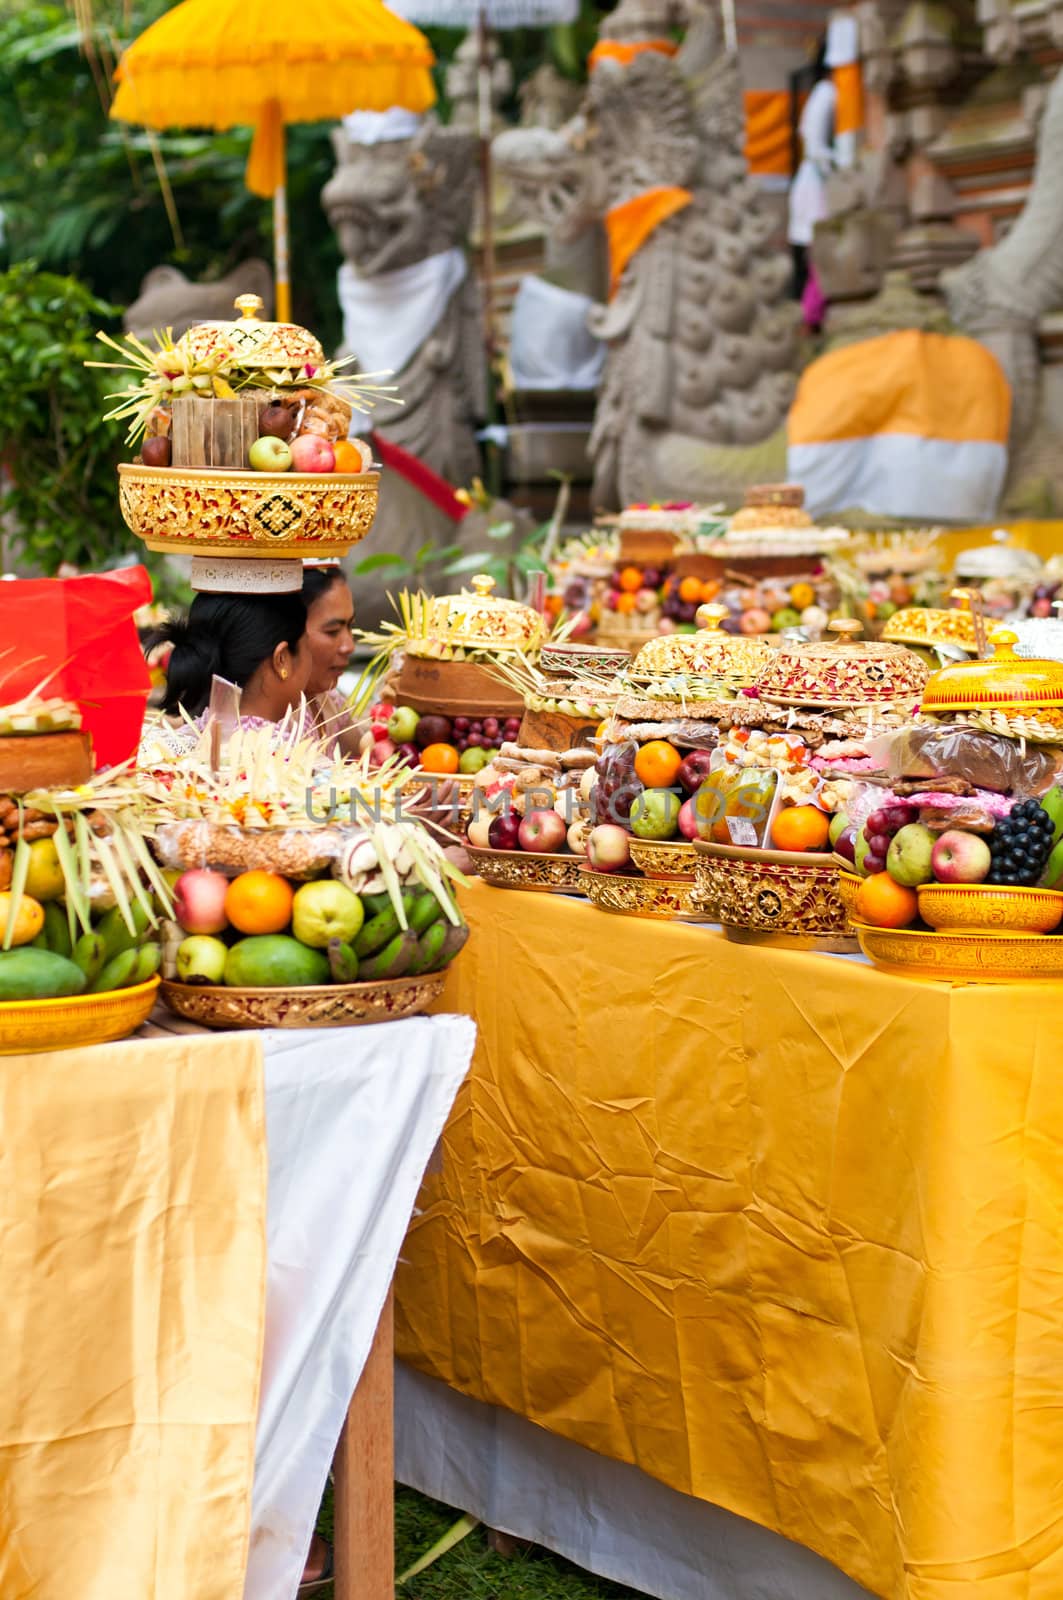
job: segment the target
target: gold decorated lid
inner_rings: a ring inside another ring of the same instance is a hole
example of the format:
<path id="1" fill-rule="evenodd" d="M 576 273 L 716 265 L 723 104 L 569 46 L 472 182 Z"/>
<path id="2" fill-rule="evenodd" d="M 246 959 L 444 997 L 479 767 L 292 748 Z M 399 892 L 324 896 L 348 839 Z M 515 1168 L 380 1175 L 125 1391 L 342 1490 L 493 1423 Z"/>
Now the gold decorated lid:
<path id="1" fill-rule="evenodd" d="M 987 709 L 1044 709 L 1063 706 L 1063 661 L 1020 657 L 1016 651 L 1017 635 L 1009 628 L 997 628 L 992 635 L 993 654 L 987 661 L 977 660 L 951 664 L 934 673 L 924 688 L 921 710 L 934 714 Z"/>
<path id="2" fill-rule="evenodd" d="M 631 678 L 642 681 L 677 675 L 693 676 L 703 674 L 726 678 L 737 685 L 749 686 L 777 652 L 763 637 L 728 634 L 722 631 L 720 624 L 729 614 L 727 607 L 713 604 L 701 606 L 696 615 L 699 628 L 696 633 L 662 635 L 651 640 L 640 649 L 631 667 Z"/>
<path id="3" fill-rule="evenodd" d="M 948 609 L 910 607 L 898 610 L 889 618 L 882 632 L 883 640 L 900 644 L 933 647 L 939 645 L 956 646 L 975 656 L 979 649 L 976 621 L 971 609 L 971 597 L 968 591 L 954 591 L 961 601 L 956 608 Z"/>
<path id="4" fill-rule="evenodd" d="M 256 295 L 240 295 L 234 303 L 241 316 L 236 320 L 203 322 L 190 328 L 177 343 L 176 350 L 186 359 L 186 370 L 262 369 L 299 375 L 301 368 L 309 380 L 325 363 L 325 354 L 317 338 L 300 325 L 260 320 L 263 301 Z"/>
<path id="5" fill-rule="evenodd" d="M 919 701 L 930 670 L 916 654 L 899 644 L 860 640 L 861 624 L 855 620 L 841 619 L 828 624 L 835 637 L 834 641 L 782 647 L 758 678 L 755 686 L 761 699 L 774 705 L 830 709 Z"/>
<path id="6" fill-rule="evenodd" d="M 408 651 L 411 655 L 436 657 L 445 651 L 461 649 L 498 653 L 538 651 L 544 635 L 544 622 L 540 613 L 522 603 L 494 595 L 495 580 L 486 574 L 472 578 L 472 589 L 453 596 L 436 597 L 428 602 L 424 633 L 408 641 Z"/>

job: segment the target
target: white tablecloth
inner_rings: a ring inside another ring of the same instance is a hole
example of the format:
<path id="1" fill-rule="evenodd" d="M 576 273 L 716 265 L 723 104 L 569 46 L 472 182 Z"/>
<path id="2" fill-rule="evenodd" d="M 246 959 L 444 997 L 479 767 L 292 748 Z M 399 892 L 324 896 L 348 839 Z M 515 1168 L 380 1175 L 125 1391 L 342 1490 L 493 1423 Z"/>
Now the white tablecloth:
<path id="1" fill-rule="evenodd" d="M 266 1031 L 263 1039 L 269 1167 L 266 1326 L 246 1600 L 294 1600 L 329 1470 L 350 1401 L 367 1358 L 423 1174 L 471 1059 L 476 1029 L 470 1018 L 447 1016 L 347 1029 Z M 155 1029 L 187 1032 L 186 1027 L 157 1013 Z"/>

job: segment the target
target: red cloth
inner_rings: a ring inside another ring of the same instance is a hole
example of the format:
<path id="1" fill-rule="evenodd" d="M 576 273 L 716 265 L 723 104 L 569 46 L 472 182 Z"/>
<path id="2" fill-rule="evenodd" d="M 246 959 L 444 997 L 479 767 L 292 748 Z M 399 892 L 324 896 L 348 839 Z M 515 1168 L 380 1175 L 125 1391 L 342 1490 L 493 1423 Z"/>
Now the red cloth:
<path id="1" fill-rule="evenodd" d="M 0 581 L 0 703 L 13 702 L 35 689 L 50 672 L 55 673 L 41 689 L 42 696 L 67 698 L 79 704 L 85 729 L 92 735 L 96 768 L 117 765 L 136 754 L 151 682 L 134 621 L 135 612 L 152 600 L 151 580 L 145 568 L 138 566 L 109 573 L 63 579 Z"/>
<path id="2" fill-rule="evenodd" d="M 384 467 L 395 472 L 414 487 L 453 521 L 460 521 L 470 508 L 458 498 L 453 487 L 425 463 L 411 453 L 374 431 L 370 436 L 374 454 Z"/>

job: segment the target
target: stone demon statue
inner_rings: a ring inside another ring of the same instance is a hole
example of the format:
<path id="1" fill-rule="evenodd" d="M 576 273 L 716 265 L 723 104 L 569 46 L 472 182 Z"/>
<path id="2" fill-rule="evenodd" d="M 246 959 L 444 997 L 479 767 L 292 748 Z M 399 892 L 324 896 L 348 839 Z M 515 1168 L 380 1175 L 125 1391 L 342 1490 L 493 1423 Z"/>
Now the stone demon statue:
<path id="1" fill-rule="evenodd" d="M 672 0 L 625 0 L 604 22 L 581 112 L 559 131 L 531 127 L 504 132 L 494 140 L 495 160 L 551 231 L 572 237 L 593 221 L 604 221 L 610 247 L 611 296 L 592 313 L 592 327 L 608 349 L 592 441 L 595 504 L 606 507 L 665 496 L 708 500 L 736 494 L 747 481 L 785 468 L 784 422 L 795 384 L 798 312 L 787 297 L 790 269 L 787 255 L 772 243 L 773 225 L 745 171 L 743 107 L 736 62 L 720 46 L 714 11 L 700 6 L 679 15 Z M 678 51 L 665 42 L 677 22 L 687 28 Z"/>

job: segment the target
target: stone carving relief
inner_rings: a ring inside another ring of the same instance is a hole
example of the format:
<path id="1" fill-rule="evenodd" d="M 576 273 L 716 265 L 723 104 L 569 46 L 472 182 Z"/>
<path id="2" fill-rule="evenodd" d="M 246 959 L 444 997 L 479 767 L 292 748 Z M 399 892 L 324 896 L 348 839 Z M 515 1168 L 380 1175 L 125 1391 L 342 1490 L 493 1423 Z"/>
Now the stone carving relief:
<path id="1" fill-rule="evenodd" d="M 242 294 L 257 294 L 262 300 L 268 316 L 272 316 L 273 282 L 269 266 L 262 260 L 253 259 L 244 262 L 225 277 L 208 283 L 196 283 L 175 267 L 165 264 L 153 269 L 143 279 L 137 300 L 127 309 L 123 321 L 126 330 L 151 343 L 154 334 L 170 328 L 177 339 L 194 325 L 203 321 L 232 319 L 235 296 Z"/>

